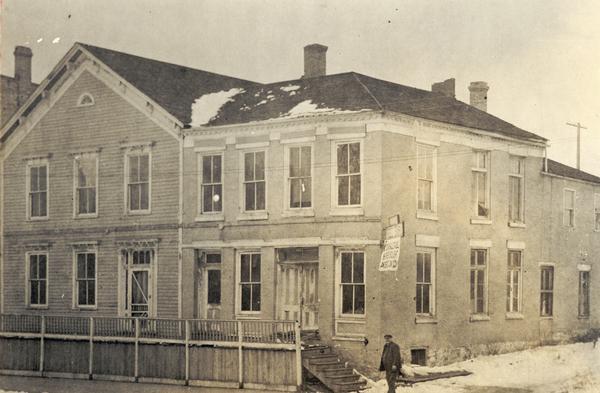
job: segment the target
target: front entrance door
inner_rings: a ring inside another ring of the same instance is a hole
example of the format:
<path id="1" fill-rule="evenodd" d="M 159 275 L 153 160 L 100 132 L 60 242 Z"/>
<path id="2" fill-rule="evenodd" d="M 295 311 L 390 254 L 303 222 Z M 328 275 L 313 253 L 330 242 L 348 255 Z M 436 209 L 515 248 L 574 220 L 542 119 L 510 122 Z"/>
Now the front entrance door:
<path id="1" fill-rule="evenodd" d="M 130 311 L 130 316 L 135 317 L 142 317 L 147 318 L 149 315 L 149 269 L 134 269 L 129 270 L 129 287 L 131 290 L 128 299 L 128 308 Z"/>
<path id="2" fill-rule="evenodd" d="M 148 318 L 153 316 L 153 271 L 155 252 L 153 249 L 134 249 L 132 250 L 122 250 L 122 262 L 124 286 L 124 315 L 132 317 Z"/>
<path id="3" fill-rule="evenodd" d="M 316 255 L 317 261 L 312 258 L 306 258 L 306 254 L 314 255 L 314 253 L 303 252 L 304 258 L 298 258 L 297 250 L 313 250 L 311 249 L 286 249 L 287 253 L 278 252 L 278 272 L 277 282 L 278 294 L 277 298 L 278 308 L 277 317 L 282 320 L 298 320 L 301 324 L 302 330 L 316 330 L 318 326 L 318 250 Z"/>

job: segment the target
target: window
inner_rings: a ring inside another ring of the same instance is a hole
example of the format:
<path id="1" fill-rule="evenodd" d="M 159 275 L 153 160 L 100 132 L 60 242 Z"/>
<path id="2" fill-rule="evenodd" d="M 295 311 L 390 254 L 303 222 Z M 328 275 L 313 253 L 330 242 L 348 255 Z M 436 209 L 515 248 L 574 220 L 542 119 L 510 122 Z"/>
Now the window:
<path id="1" fill-rule="evenodd" d="M 489 180 L 490 158 L 490 153 L 486 151 L 475 151 L 473 155 L 472 183 L 473 213 L 475 217 L 489 219 L 490 215 L 490 204 L 489 199 L 490 193 Z"/>
<path id="2" fill-rule="evenodd" d="M 207 282 L 207 303 L 210 305 L 221 305 L 221 253 L 207 253 L 206 256 Z"/>
<path id="3" fill-rule="evenodd" d="M 435 210 L 435 190 L 436 186 L 435 181 L 435 159 L 436 149 L 432 146 L 417 144 L 417 162 L 418 184 L 418 210 L 434 212 Z"/>
<path id="4" fill-rule="evenodd" d="M 337 190 L 337 202 L 338 206 L 356 206 L 361 204 L 361 146 L 360 142 L 353 142 L 349 143 L 343 143 L 337 144 L 337 170 L 336 174 Z"/>
<path id="5" fill-rule="evenodd" d="M 415 365 L 426 366 L 427 364 L 427 354 L 426 349 L 422 348 L 417 348 L 419 349 L 411 349 L 411 364 Z"/>
<path id="6" fill-rule="evenodd" d="M 364 253 L 357 251 L 345 251 L 341 253 L 341 278 L 340 282 L 341 288 L 341 314 L 352 315 L 365 315 L 365 272 Z"/>
<path id="7" fill-rule="evenodd" d="M 470 279 L 470 290 L 471 312 L 473 314 L 487 314 L 487 280 L 486 276 L 487 272 L 487 267 L 488 249 L 471 249 L 471 256 Z"/>
<path id="8" fill-rule="evenodd" d="M 77 104 L 78 107 L 90 106 L 94 105 L 95 101 L 92 95 L 88 93 L 83 93 L 79 98 Z"/>
<path id="9" fill-rule="evenodd" d="M 553 294 L 554 272 L 554 266 L 543 266 L 541 269 L 541 287 L 540 310 L 540 315 L 546 317 L 553 316 Z"/>
<path id="10" fill-rule="evenodd" d="M 261 253 L 244 253 L 240 255 L 240 312 L 260 312 L 261 308 Z"/>
<path id="11" fill-rule="evenodd" d="M 521 312 L 521 292 L 522 270 L 522 252 L 518 250 L 509 250 L 508 253 L 507 280 L 507 296 L 506 311 L 510 313 L 517 313 Z"/>
<path id="12" fill-rule="evenodd" d="M 564 197 L 563 223 L 564 226 L 571 227 L 575 227 L 575 190 L 564 189 L 563 197 Z"/>
<path id="13" fill-rule="evenodd" d="M 28 198 L 29 218 L 33 219 L 40 218 L 44 218 L 48 217 L 48 166 L 46 162 L 33 162 L 28 165 L 28 171 L 27 175 L 28 179 Z"/>
<path id="14" fill-rule="evenodd" d="M 600 194 L 594 194 L 594 217 L 595 229 L 596 231 L 600 231 Z"/>
<path id="15" fill-rule="evenodd" d="M 94 215 L 97 213 L 97 156 L 87 154 L 85 155 L 77 156 L 74 161 L 75 167 L 75 211 L 77 216 Z"/>
<path id="16" fill-rule="evenodd" d="M 150 210 L 150 154 L 142 152 L 131 152 L 127 157 L 128 174 L 127 181 L 128 209 L 129 212 L 144 212 Z"/>
<path id="17" fill-rule="evenodd" d="M 207 155 L 201 157 L 202 166 L 201 171 L 202 175 L 201 186 L 201 213 L 217 213 L 222 211 L 222 194 L 223 190 L 222 181 L 222 157 L 221 153 L 216 155 Z"/>
<path id="18" fill-rule="evenodd" d="M 311 146 L 289 147 L 288 187 L 289 193 L 289 207 L 293 209 L 296 208 L 308 208 L 312 206 L 312 176 L 311 172 L 312 168 L 312 150 Z"/>
<path id="19" fill-rule="evenodd" d="M 265 210 L 266 206 L 266 191 L 265 168 L 265 151 L 260 151 L 258 152 L 250 152 L 244 153 L 244 179 L 245 209 L 247 211 L 258 211 Z"/>
<path id="20" fill-rule="evenodd" d="M 75 252 L 76 266 L 76 280 L 75 284 L 76 302 L 77 306 L 82 307 L 96 306 L 96 252 Z"/>
<path id="21" fill-rule="evenodd" d="M 585 318 L 590 316 L 590 271 L 579 271 L 579 302 L 578 313 L 579 317 Z"/>
<path id="22" fill-rule="evenodd" d="M 524 165 L 525 161 L 523 157 L 510 156 L 510 163 L 509 186 L 509 222 L 524 222 Z"/>
<path id="23" fill-rule="evenodd" d="M 47 306 L 47 301 L 48 288 L 47 281 L 48 281 L 47 262 L 48 256 L 44 253 L 32 253 L 27 255 L 28 263 L 27 267 L 28 273 L 28 288 L 29 306 Z"/>
<path id="24" fill-rule="evenodd" d="M 416 313 L 419 314 L 434 315 L 434 285 L 435 254 L 434 250 L 422 250 L 417 251 L 416 268 L 417 275 L 416 280 Z"/>

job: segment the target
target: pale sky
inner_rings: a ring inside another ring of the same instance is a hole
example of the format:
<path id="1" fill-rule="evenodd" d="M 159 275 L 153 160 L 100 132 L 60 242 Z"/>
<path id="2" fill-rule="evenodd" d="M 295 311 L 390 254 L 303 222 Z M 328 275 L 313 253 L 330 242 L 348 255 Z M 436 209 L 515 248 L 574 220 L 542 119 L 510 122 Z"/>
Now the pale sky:
<path id="1" fill-rule="evenodd" d="M 452 77 L 456 78 L 458 99 L 467 102 L 469 81 L 484 80 L 490 85 L 488 111 L 520 127 L 551 139 L 550 157 L 574 166 L 576 154 L 576 130 L 564 123 L 578 121 L 589 128 L 582 132 L 582 169 L 600 176 L 600 3 L 593 0 L 426 1 L 422 0 L 376 1 L 329 0 L 279 1 L 125 0 L 1 0 L 1 72 L 12 76 L 14 45 L 27 45 L 32 48 L 34 81 L 39 82 L 76 41 L 261 82 L 269 82 L 299 78 L 303 72 L 303 45 L 317 42 L 328 46 L 328 73 L 354 71 L 418 88 L 429 89 L 432 83 Z"/>

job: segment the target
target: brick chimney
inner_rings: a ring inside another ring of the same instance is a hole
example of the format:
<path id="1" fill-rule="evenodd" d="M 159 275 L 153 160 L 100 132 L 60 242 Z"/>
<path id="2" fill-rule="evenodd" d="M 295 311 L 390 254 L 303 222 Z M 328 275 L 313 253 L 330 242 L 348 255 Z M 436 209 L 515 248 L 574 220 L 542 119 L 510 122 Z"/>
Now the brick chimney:
<path id="1" fill-rule="evenodd" d="M 16 46 L 14 52 L 15 61 L 14 70 L 14 75 L 17 82 L 21 91 L 26 90 L 31 86 L 32 80 L 32 51 L 30 48 L 23 46 Z"/>
<path id="2" fill-rule="evenodd" d="M 483 81 L 474 81 L 476 82 L 471 82 L 468 88 L 470 92 L 470 105 L 476 108 L 487 112 L 487 94 L 489 87 L 487 83 Z"/>
<path id="3" fill-rule="evenodd" d="M 326 54 L 328 47 L 318 44 L 312 44 L 304 47 L 304 78 L 309 78 L 322 76 L 326 75 Z"/>
<path id="4" fill-rule="evenodd" d="M 453 77 L 442 82 L 438 82 L 431 85 L 431 91 L 435 93 L 440 93 L 446 96 L 453 98 L 455 98 L 455 80 Z"/>

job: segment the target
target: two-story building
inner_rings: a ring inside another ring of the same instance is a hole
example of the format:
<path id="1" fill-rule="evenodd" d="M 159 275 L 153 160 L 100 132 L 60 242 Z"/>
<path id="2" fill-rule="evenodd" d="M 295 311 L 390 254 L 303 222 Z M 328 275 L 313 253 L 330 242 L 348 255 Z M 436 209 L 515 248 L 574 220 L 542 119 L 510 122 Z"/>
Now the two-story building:
<path id="1" fill-rule="evenodd" d="M 300 79 L 269 84 L 257 84 L 77 43 L 5 128 L 3 134 L 3 312 L 73 313 L 195 318 L 300 320 L 305 331 L 318 331 L 321 339 L 350 356 L 356 364 L 367 370 L 377 367 L 384 332 L 395 335 L 406 356 L 414 362 L 440 364 L 475 354 L 510 350 L 570 336 L 599 325 L 600 306 L 592 288 L 600 286 L 599 277 L 592 273 L 600 255 L 600 178 L 546 159 L 547 140 L 486 112 L 487 83 L 471 83 L 471 106 L 454 98 L 454 79 L 434 84 L 429 92 L 351 72 L 333 75 L 325 74 L 326 47 L 311 44 L 305 48 L 305 75 Z"/>

